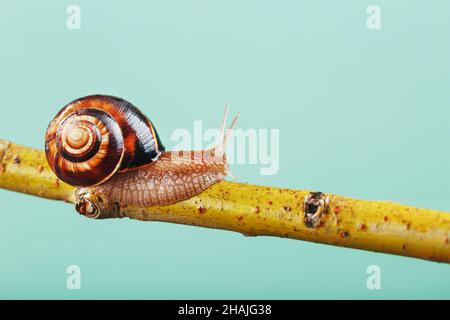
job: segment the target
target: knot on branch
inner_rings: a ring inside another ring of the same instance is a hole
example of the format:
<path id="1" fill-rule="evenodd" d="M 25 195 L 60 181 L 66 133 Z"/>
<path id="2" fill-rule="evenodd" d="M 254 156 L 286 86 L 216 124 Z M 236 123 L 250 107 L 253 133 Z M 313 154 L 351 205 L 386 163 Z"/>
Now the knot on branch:
<path id="1" fill-rule="evenodd" d="M 304 199 L 303 207 L 304 211 L 304 219 L 305 225 L 309 228 L 315 228 L 319 226 L 322 219 L 323 214 L 327 213 L 329 201 L 329 197 L 325 196 L 322 192 L 310 192 Z"/>

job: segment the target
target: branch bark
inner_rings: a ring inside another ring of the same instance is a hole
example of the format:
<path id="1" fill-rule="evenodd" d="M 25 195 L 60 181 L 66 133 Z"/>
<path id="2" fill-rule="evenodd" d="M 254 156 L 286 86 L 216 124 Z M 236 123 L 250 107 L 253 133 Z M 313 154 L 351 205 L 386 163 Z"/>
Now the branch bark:
<path id="1" fill-rule="evenodd" d="M 248 236 L 276 236 L 394 254 L 450 263 L 450 213 L 435 210 L 423 209 L 387 202 L 358 200 L 333 194 L 319 194 L 304 190 L 293 190 L 222 181 L 212 186 L 197 196 L 173 205 L 148 207 L 122 206 L 114 204 L 110 217 L 125 217 L 141 220 L 161 221 L 236 231 Z M 22 146 L 0 139 L 0 187 L 37 196 L 74 203 L 76 202 L 75 189 L 57 179 L 48 166 L 43 151 Z"/>
<path id="2" fill-rule="evenodd" d="M 56 200 L 61 200 L 72 203 L 75 202 L 74 188 L 66 184 L 58 179 L 51 170 L 47 163 L 45 155 L 43 151 L 15 144 L 5 140 L 0 140 L 0 188 L 3 188 L 19 192 Z"/>

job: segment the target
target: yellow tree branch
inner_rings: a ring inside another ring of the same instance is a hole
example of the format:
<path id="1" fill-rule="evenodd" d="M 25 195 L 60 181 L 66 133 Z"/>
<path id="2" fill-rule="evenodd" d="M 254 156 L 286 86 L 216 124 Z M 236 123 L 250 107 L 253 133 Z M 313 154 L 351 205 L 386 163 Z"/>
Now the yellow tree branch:
<path id="1" fill-rule="evenodd" d="M 235 231 L 252 236 L 266 235 L 290 238 L 401 255 L 450 263 L 450 213 L 435 210 L 423 209 L 387 202 L 358 200 L 331 194 L 312 193 L 308 191 L 283 189 L 222 181 L 212 186 L 197 196 L 173 205 L 148 207 L 122 206 L 109 203 L 107 198 L 101 201 L 101 217 L 128 217 L 133 219 L 162 221 Z M 74 196 L 75 189 L 57 179 L 48 166 L 43 151 L 17 145 L 0 139 L 0 187 L 52 199 L 62 200 L 72 203 L 83 201 L 83 195 L 79 192 Z"/>
<path id="2" fill-rule="evenodd" d="M 75 199 L 74 193 L 75 189 L 61 181 L 54 175 L 47 163 L 45 155 L 43 151 L 15 144 L 5 140 L 0 140 L 0 188 L 8 189 L 37 196 L 74 203 Z"/>

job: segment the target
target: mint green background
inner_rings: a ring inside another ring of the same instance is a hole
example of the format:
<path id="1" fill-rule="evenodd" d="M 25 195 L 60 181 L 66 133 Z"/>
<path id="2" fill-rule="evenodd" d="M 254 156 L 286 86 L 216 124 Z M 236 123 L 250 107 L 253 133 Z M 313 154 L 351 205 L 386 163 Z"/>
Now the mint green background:
<path id="1" fill-rule="evenodd" d="M 450 6 L 447 0 L 395 1 L 238 1 L 56 1 L 0 1 L 0 137 L 42 149 L 45 128 L 50 120 L 63 105 L 77 97 L 93 93 L 114 94 L 132 101 L 153 119 L 166 145 L 171 148 L 170 133 L 177 128 L 192 128 L 194 120 L 203 120 L 206 127 L 217 127 L 226 102 L 242 114 L 240 128 L 279 128 L 281 139 L 280 172 L 275 176 L 260 176 L 257 166 L 234 166 L 233 171 L 240 181 L 277 186 L 314 189 L 366 199 L 381 199 L 450 211 L 450 127 L 449 62 Z M 0 298 L 374 298 L 450 298 L 450 267 L 444 264 L 291 240 L 265 237 L 248 238 L 236 233 L 164 223 L 126 220 L 95 221 L 78 216 L 69 205 L 0 190 Z M 375 3 L 382 8 L 382 31 L 371 31 L 366 28 L 366 7 Z M 82 30 L 69 31 L 66 27 L 66 8 L 71 2 L 81 6 Z M 77 264 L 82 268 L 82 290 L 66 290 L 66 266 Z M 382 290 L 366 290 L 366 267 L 372 264 L 380 265 L 382 272 Z"/>

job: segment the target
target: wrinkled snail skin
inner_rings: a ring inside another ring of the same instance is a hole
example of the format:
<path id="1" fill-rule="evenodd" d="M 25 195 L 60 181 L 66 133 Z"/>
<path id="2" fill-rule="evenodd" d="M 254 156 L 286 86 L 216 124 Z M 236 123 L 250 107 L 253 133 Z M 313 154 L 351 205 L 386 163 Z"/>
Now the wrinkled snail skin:
<path id="1" fill-rule="evenodd" d="M 45 143 L 46 156 L 50 167 L 61 180 L 71 185 L 79 187 L 76 194 L 77 200 L 77 211 L 91 217 L 100 217 L 101 206 L 108 206 L 108 210 L 115 211 L 112 206 L 142 205 L 147 206 L 172 204 L 195 196 L 216 182 L 223 180 L 229 171 L 224 152 L 226 141 L 237 120 L 236 116 L 229 129 L 225 131 L 225 124 L 228 113 L 227 107 L 221 127 L 217 147 L 206 150 L 166 152 L 151 121 L 129 102 L 120 98 L 101 95 L 94 95 L 77 99 L 65 106 L 54 118 L 47 129 Z"/>
<path id="2" fill-rule="evenodd" d="M 139 169 L 116 174 L 103 184 L 94 187 L 84 188 L 85 192 L 97 194 L 102 194 L 111 201 L 118 203 L 122 206 L 131 205 L 143 206 L 164 205 L 172 204 L 189 198 L 200 193 L 211 185 L 226 178 L 228 167 L 225 161 L 220 158 L 215 156 L 215 150 L 214 150 L 196 151 L 187 151 L 185 155 L 180 156 L 178 152 L 164 152 L 157 161 Z"/>

